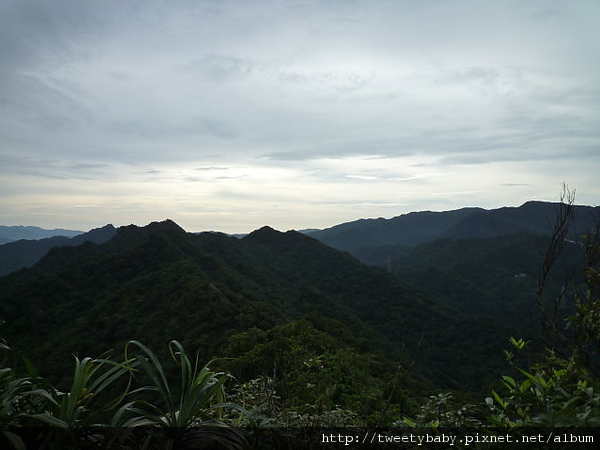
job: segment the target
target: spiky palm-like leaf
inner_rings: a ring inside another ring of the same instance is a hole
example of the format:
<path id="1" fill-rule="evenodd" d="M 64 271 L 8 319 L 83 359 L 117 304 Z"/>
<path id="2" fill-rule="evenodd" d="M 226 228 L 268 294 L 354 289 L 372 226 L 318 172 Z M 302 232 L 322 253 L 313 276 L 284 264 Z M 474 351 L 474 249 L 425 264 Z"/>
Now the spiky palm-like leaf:
<path id="1" fill-rule="evenodd" d="M 52 395 L 47 397 L 49 405 L 48 409 L 42 413 L 31 415 L 31 417 L 47 425 L 64 428 L 85 427 L 104 425 L 108 412 L 116 408 L 127 392 L 127 388 L 115 398 L 109 394 L 108 398 L 103 398 L 103 394 L 118 380 L 132 370 L 132 366 L 127 363 L 120 363 L 107 359 L 94 359 L 87 357 L 81 360 L 75 356 L 75 368 L 72 382 L 69 392 L 65 393 L 52 389 Z"/>
<path id="2" fill-rule="evenodd" d="M 136 361 L 138 369 L 149 379 L 149 383 L 133 392 L 132 394 L 147 392 L 155 393 L 158 397 L 155 403 L 144 400 L 134 401 L 121 408 L 121 414 L 131 414 L 135 415 L 125 424 L 132 427 L 146 426 L 162 428 L 171 443 L 184 444 L 198 439 L 224 443 L 230 448 L 242 447 L 243 437 L 227 426 L 211 418 L 210 413 L 225 407 L 240 408 L 236 405 L 225 402 L 224 384 L 230 376 L 224 372 L 213 372 L 208 365 L 200 366 L 197 357 L 193 364 L 181 343 L 174 341 L 169 342 L 169 353 L 180 369 L 179 386 L 169 380 L 159 359 L 150 349 L 140 342 L 133 340 L 126 345 L 126 358 L 135 351 L 137 356 L 130 358 Z"/>

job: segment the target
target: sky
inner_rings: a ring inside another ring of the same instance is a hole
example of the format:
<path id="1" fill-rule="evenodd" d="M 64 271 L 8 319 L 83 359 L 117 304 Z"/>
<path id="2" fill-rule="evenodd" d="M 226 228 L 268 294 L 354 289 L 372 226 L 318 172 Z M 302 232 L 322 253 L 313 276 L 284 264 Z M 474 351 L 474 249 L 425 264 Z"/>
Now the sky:
<path id="1" fill-rule="evenodd" d="M 576 192 L 576 203 L 597 206 L 600 198 L 600 4 L 598 0 L 217 0 L 107 0 L 99 2 L 76 0 L 0 0 L 0 224 L 85 230 L 111 223 L 116 226 L 171 219 L 189 231 L 249 232 L 266 224 L 281 230 L 327 227 L 360 218 L 396 216 L 413 211 L 444 211 L 469 206 L 489 208 L 517 206 L 529 200 L 558 201 L 563 182 Z"/>

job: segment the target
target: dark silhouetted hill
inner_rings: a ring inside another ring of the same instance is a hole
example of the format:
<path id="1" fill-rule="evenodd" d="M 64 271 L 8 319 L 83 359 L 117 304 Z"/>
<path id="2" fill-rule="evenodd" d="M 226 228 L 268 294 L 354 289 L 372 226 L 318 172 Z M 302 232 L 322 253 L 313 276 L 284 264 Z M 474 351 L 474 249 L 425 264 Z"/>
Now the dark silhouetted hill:
<path id="1" fill-rule="evenodd" d="M 382 269 L 364 265 L 347 253 L 338 251 L 306 235 L 293 231 L 282 233 L 266 226 L 241 239 L 218 233 L 188 234 L 170 220 L 141 227 L 131 226 L 119 228 L 112 239 L 102 244 L 88 242 L 76 247 L 54 247 L 37 265 L 0 277 L 0 316 L 6 321 L 2 333 L 14 348 L 30 350 L 29 356 L 57 375 L 70 373 L 71 354 L 98 355 L 107 350 L 120 348 L 129 339 L 140 339 L 155 348 L 161 348 L 168 340 L 177 339 L 204 358 L 221 355 L 224 349 L 243 348 L 250 353 L 253 347 L 234 346 L 241 335 L 276 336 L 275 330 L 307 317 L 312 318 L 310 327 L 320 327 L 323 333 L 336 335 L 332 342 L 354 342 L 355 352 L 378 351 L 417 369 L 441 385 L 473 389 L 496 377 L 503 365 L 502 349 L 507 335 L 512 335 L 510 328 L 494 320 L 448 309 Z M 299 333 L 307 333 L 304 326 L 291 326 Z M 474 342 L 473 332 L 485 326 L 486 334 L 477 332 Z M 272 370 L 284 363 L 275 361 Z M 477 345 L 466 345 L 469 338 Z M 448 357 L 439 358 L 442 350 Z M 488 357 L 481 363 L 481 354 Z"/>
<path id="2" fill-rule="evenodd" d="M 4 275 L 22 268 L 31 266 L 36 263 L 46 255 L 52 248 L 62 246 L 77 246 L 89 241 L 98 244 L 108 241 L 113 237 L 116 231 L 112 225 L 106 225 L 106 226 L 92 230 L 86 233 L 79 234 L 71 238 L 63 236 L 57 236 L 35 240 L 30 240 L 23 239 L 8 243 L 0 246 L 0 276 Z"/>
<path id="3" fill-rule="evenodd" d="M 60 229 L 48 229 L 32 226 L 6 226 L 0 225 L 0 245 L 11 242 L 24 239 L 29 240 L 34 240 L 53 237 L 55 236 L 72 237 L 84 233 L 83 231 Z"/>
<path id="4" fill-rule="evenodd" d="M 519 207 L 506 207 L 489 210 L 478 208 L 467 208 L 443 212 L 415 212 L 388 219 L 363 219 L 338 225 L 330 228 L 309 233 L 309 235 L 337 249 L 350 252 L 365 263 L 383 265 L 392 260 L 406 255 L 409 249 L 421 244 L 442 239 L 463 239 L 496 237 L 520 233 L 547 235 L 552 231 L 557 216 L 564 204 L 530 200 Z M 594 228 L 600 216 L 600 207 L 582 206 L 575 206 L 575 221 L 571 229 L 573 237 Z"/>

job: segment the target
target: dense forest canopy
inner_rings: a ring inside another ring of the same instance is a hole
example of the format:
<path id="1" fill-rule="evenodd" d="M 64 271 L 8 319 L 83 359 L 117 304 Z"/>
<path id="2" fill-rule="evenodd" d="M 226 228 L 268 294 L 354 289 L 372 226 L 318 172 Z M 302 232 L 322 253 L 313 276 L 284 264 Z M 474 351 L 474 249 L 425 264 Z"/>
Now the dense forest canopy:
<path id="1" fill-rule="evenodd" d="M 598 232 L 573 235 L 576 207 L 568 201 L 561 204 L 554 227 L 546 234 L 520 230 L 470 238 L 446 237 L 412 246 L 389 265 L 370 266 L 309 236 L 293 231 L 282 233 L 266 226 L 240 239 L 219 233 L 189 234 L 172 221 L 157 222 L 144 227 L 121 227 L 107 240 L 53 248 L 38 263 L 0 278 L 1 334 L 6 343 L 0 380 L 5 394 L 2 416 L 4 427 L 33 422 L 83 424 L 92 420 L 76 408 L 67 415 L 65 398 L 81 406 L 87 391 L 116 396 L 122 402 L 89 409 L 102 424 L 119 417 L 150 424 L 184 406 L 172 403 L 171 380 L 202 377 L 211 395 L 196 399 L 184 428 L 214 418 L 208 404 L 224 401 L 226 391 L 236 408 L 218 414 L 220 422 L 228 424 L 323 425 L 396 425 L 400 426 L 465 425 L 598 425 L 599 275 Z M 125 399 L 137 395 L 156 406 L 146 411 Z M 158 384 L 155 399 L 144 387 L 144 375 Z M 201 371 L 190 354 L 209 364 Z M 33 392 L 46 392 L 35 401 Z"/>

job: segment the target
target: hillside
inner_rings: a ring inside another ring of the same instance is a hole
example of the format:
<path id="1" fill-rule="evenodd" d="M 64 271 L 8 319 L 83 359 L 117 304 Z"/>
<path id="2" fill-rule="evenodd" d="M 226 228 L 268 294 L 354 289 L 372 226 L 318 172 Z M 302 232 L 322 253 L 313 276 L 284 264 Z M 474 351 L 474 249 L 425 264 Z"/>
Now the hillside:
<path id="1" fill-rule="evenodd" d="M 57 236 L 68 237 L 68 238 L 76 236 L 83 233 L 83 231 L 60 229 L 48 229 L 32 226 L 8 226 L 0 225 L 0 245 L 7 243 L 25 239 L 26 240 L 34 240 L 48 238 Z"/>
<path id="2" fill-rule="evenodd" d="M 563 205 L 559 203 L 529 201 L 518 207 L 506 207 L 489 210 L 478 208 L 467 208 L 443 212 L 415 212 L 388 219 L 364 219 L 334 226 L 330 228 L 309 233 L 309 235 L 337 249 L 350 252 L 365 263 L 379 265 L 387 264 L 391 260 L 405 256 L 410 249 L 418 245 L 442 239 L 458 239 L 489 238 L 524 233 L 540 235 L 548 235 L 551 231 L 557 216 Z M 574 236 L 595 228 L 595 222 L 600 216 L 600 207 L 582 206 L 575 206 L 575 222 L 570 230 Z"/>
<path id="3" fill-rule="evenodd" d="M 584 267 L 585 254 L 583 246 L 574 242 L 589 230 L 594 230 L 600 214 L 600 209 L 587 206 L 574 206 L 574 221 L 570 229 L 571 242 L 566 243 L 564 252 L 546 281 L 542 298 L 537 295 L 539 275 L 549 243 L 548 238 L 563 205 L 558 203 L 528 202 L 517 208 L 501 208 L 493 210 L 467 209 L 438 213 L 425 212 L 413 213 L 388 220 L 382 219 L 352 222 L 311 235 L 352 254 L 363 262 L 384 268 L 431 297 L 458 316 L 468 315 L 489 319 L 503 327 L 512 327 L 515 335 L 537 342 L 541 324 L 539 301 L 550 305 L 561 295 L 564 299 L 554 314 L 557 322 L 573 312 L 572 294 L 583 288 L 585 276 L 573 270 Z M 365 240 L 361 238 L 372 232 L 377 235 L 377 239 Z"/>
<path id="4" fill-rule="evenodd" d="M 52 237 L 36 239 L 21 239 L 10 242 L 0 246 L 0 276 L 4 275 L 22 268 L 31 266 L 36 263 L 46 255 L 52 248 L 62 246 L 77 246 L 82 244 L 87 241 L 99 244 L 107 241 L 114 236 L 116 229 L 111 225 L 107 225 L 90 231 L 85 233 L 80 233 L 71 237 L 57 235 Z M 61 231 L 59 230 L 53 230 L 50 232 Z"/>
<path id="5" fill-rule="evenodd" d="M 69 372 L 71 354 L 99 354 L 110 349 L 118 349 L 129 339 L 140 339 L 159 349 L 170 339 L 178 339 L 205 358 L 225 355 L 246 360 L 238 369 L 250 376 L 261 370 L 271 372 L 285 366 L 283 361 L 272 360 L 266 368 L 263 360 L 248 365 L 248 356 L 272 339 L 291 340 L 281 327 L 290 327 L 299 341 L 307 334 L 306 327 L 317 331 L 308 334 L 336 343 L 326 347 L 311 347 L 315 357 L 330 347 L 353 348 L 352 352 L 369 361 L 399 360 L 442 385 L 475 390 L 495 377 L 502 366 L 502 348 L 511 330 L 491 319 L 453 312 L 412 288 L 384 270 L 364 265 L 346 253 L 340 252 L 298 232 L 282 233 L 266 227 L 239 239 L 216 233 L 188 234 L 170 220 L 141 227 L 120 227 L 112 240 L 100 245 L 89 242 L 77 247 L 55 247 L 37 265 L 0 278 L 0 316 L 6 321 L 2 333 L 14 347 L 24 351 L 54 378 Z M 389 363 L 382 377 L 392 377 L 396 363 Z M 478 345 L 465 345 L 475 336 Z M 379 357 L 368 357 L 373 352 L 385 352 Z M 486 364 L 481 364 L 481 354 L 487 355 Z M 308 325 L 302 325 L 297 320 L 309 320 Z M 296 347 L 285 344 L 286 352 Z"/>
<path id="6" fill-rule="evenodd" d="M 442 239 L 415 247 L 404 256 L 389 263 L 386 267 L 403 279 L 408 279 L 416 287 L 432 296 L 454 311 L 467 311 L 493 318 L 500 323 L 520 329 L 523 336 L 531 339 L 539 333 L 540 319 L 537 295 L 539 276 L 548 242 L 547 236 L 520 233 L 518 234 L 485 238 L 463 239 Z M 567 242 L 563 254 L 549 275 L 544 290 L 544 299 L 554 299 L 565 287 L 569 289 L 562 294 L 567 298 L 584 284 L 584 274 L 574 270 L 584 267 L 585 253 L 582 246 Z M 561 310 L 561 316 L 572 312 L 573 303 L 563 303 Z"/>
<path id="7" fill-rule="evenodd" d="M 437 239 L 449 230 L 474 213 L 482 210 L 478 208 L 466 208 L 453 211 L 441 212 L 424 211 L 420 212 L 414 212 L 388 219 L 361 219 L 356 221 L 340 224 L 330 228 L 308 232 L 309 235 L 335 248 L 353 253 L 369 248 L 387 246 L 397 246 L 412 247 L 420 243 Z"/>

